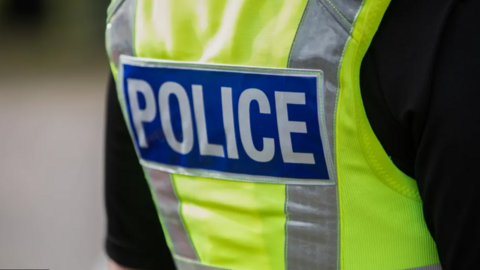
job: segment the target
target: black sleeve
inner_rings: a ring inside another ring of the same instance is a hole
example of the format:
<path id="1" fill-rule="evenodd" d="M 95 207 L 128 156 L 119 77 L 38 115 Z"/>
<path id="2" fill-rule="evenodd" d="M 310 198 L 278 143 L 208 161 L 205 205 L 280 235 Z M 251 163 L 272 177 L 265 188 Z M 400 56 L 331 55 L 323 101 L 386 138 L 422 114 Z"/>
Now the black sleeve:
<path id="1" fill-rule="evenodd" d="M 139 163 L 127 128 L 121 110 L 117 97 L 116 87 L 112 76 L 109 81 L 107 104 L 106 147 L 106 180 L 105 184 L 106 206 L 108 221 L 108 227 L 106 243 L 107 254 L 111 259 L 120 265 L 135 269 L 150 270 L 160 269 L 164 270 L 175 269 L 151 195 L 141 167 Z"/>
<path id="2" fill-rule="evenodd" d="M 433 71 L 432 87 L 424 129 L 419 138 L 417 157 L 415 163 L 415 170 L 424 204 L 425 218 L 433 236 L 437 242 L 439 253 L 445 269 L 478 269 L 480 265 L 480 178 L 479 170 L 480 162 L 480 22 L 478 18 L 480 9 L 480 1 L 472 0 L 460 3 L 453 9 L 447 26 L 444 31 Z"/>
<path id="3" fill-rule="evenodd" d="M 426 223 L 436 243 L 443 269 L 479 269 L 480 265 L 480 83 L 480 0 L 452 1 L 401 0 L 392 2 L 362 65 L 361 79 L 362 95 L 369 120 L 375 133 L 397 167 L 416 179 L 423 202 Z"/>

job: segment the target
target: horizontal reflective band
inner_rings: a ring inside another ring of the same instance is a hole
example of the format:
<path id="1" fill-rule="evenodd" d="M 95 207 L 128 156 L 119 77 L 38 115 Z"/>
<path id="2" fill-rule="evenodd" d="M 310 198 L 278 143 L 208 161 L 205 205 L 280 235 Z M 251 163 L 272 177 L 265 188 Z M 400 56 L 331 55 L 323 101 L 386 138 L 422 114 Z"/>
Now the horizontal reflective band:
<path id="1" fill-rule="evenodd" d="M 407 269 L 410 270 L 442 270 L 442 268 L 441 264 L 437 264 L 433 265 L 427 266 L 417 268 Z"/>
<path id="2" fill-rule="evenodd" d="M 244 181 L 317 184 L 323 182 L 333 185 L 331 170 L 326 161 L 332 158 L 323 143 L 326 133 L 324 127 L 321 89 L 322 81 L 322 71 L 315 71 L 193 64 L 126 57 L 122 57 L 121 74 L 122 78 L 120 94 L 126 105 L 129 123 L 138 153 L 144 166 L 174 173 Z"/>

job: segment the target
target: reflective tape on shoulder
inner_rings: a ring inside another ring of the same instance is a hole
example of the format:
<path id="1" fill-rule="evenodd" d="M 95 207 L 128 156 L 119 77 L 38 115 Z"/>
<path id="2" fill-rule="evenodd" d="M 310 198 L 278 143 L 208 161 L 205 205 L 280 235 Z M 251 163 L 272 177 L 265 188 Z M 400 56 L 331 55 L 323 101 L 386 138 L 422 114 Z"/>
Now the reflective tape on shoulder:
<path id="1" fill-rule="evenodd" d="M 134 56 L 134 26 L 135 20 L 136 0 L 118 0 L 113 2 L 108 11 L 108 20 L 106 32 L 106 47 L 109 59 L 115 69 L 118 70 L 120 57 L 122 55 Z"/>

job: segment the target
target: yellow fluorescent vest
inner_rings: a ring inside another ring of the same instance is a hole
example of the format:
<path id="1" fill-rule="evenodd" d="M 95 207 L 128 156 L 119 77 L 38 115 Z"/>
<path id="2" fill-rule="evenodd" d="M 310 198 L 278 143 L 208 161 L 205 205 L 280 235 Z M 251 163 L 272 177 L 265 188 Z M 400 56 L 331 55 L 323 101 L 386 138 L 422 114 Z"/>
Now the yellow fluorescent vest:
<path id="1" fill-rule="evenodd" d="M 179 269 L 369 269 L 441 269 L 435 245 L 423 220 L 422 205 L 415 182 L 395 167 L 376 138 L 367 120 L 360 93 L 359 73 L 362 60 L 388 6 L 390 0 L 253 0 L 116 0 L 110 5 L 106 38 L 112 70 L 121 90 L 121 55 L 130 56 L 130 61 L 145 61 L 164 60 L 202 65 L 215 64 L 220 65 L 312 70 L 322 70 L 324 78 L 322 95 L 326 148 L 333 181 L 311 185 L 289 182 L 248 181 L 167 168 L 157 164 L 142 162 L 169 246 Z M 120 103 L 125 112 L 125 95 L 119 90 Z"/>

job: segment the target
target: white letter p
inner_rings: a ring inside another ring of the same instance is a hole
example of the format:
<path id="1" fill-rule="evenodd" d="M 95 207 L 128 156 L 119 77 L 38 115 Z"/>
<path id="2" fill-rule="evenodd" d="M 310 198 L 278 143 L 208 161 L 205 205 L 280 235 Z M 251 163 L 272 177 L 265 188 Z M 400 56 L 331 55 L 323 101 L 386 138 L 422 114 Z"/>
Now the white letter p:
<path id="1" fill-rule="evenodd" d="M 146 81 L 134 79 L 128 79 L 128 93 L 130 102 L 130 106 L 132 115 L 133 123 L 137 134 L 139 146 L 142 148 L 148 148 L 148 143 L 146 139 L 145 132 L 143 126 L 143 122 L 149 122 L 153 121 L 156 115 L 156 108 L 155 99 L 153 91 L 151 87 Z M 145 99 L 146 105 L 144 109 L 140 109 L 138 98 L 138 93 L 142 93 Z"/>

